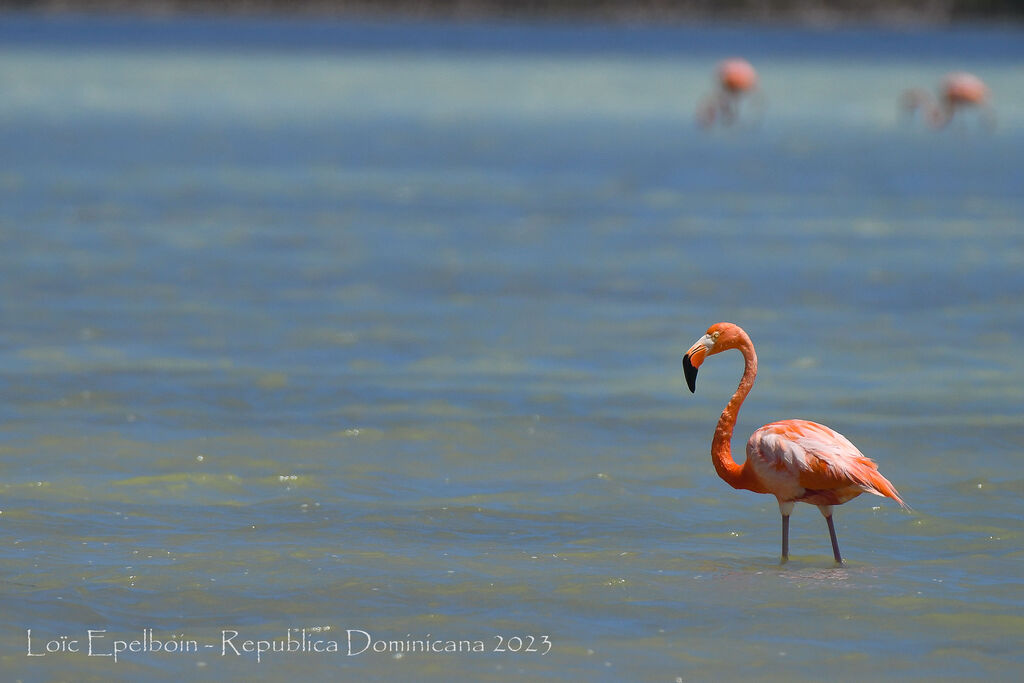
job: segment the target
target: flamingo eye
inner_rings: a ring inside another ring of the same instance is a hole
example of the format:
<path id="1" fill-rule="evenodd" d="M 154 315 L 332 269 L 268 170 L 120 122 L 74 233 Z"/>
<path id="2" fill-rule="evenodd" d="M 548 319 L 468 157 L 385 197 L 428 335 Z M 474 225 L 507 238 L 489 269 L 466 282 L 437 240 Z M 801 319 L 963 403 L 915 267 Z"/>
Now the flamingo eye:
<path id="1" fill-rule="evenodd" d="M 711 335 L 713 341 L 717 341 L 720 335 L 720 331 L 716 331 Z"/>

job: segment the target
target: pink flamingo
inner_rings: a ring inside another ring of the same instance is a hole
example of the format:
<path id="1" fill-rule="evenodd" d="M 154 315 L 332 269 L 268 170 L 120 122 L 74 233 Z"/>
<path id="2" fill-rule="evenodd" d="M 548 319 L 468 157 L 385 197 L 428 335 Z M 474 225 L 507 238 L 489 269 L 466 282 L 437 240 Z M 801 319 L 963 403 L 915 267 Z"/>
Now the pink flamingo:
<path id="1" fill-rule="evenodd" d="M 749 62 L 740 58 L 730 58 L 721 62 L 717 68 L 718 87 L 716 91 L 704 99 L 697 111 L 697 120 L 700 126 L 707 127 L 713 124 L 717 118 L 725 126 L 733 124 L 738 117 L 738 111 L 742 98 L 749 93 L 757 93 L 758 81 L 757 73 Z"/>
<path id="2" fill-rule="evenodd" d="M 842 562 L 832 517 L 832 506 L 844 503 L 865 492 L 891 498 L 903 507 L 907 507 L 892 484 L 878 472 L 877 466 L 842 435 L 823 425 L 803 420 L 787 420 L 764 425 L 752 434 L 746 446 L 747 458 L 741 466 L 731 456 L 731 440 L 740 407 L 753 386 L 757 371 L 757 358 L 753 344 L 746 332 L 735 324 L 722 322 L 714 325 L 687 351 L 683 359 L 684 374 L 689 388 L 694 393 L 697 371 L 706 357 L 731 349 L 738 349 L 744 357 L 745 368 L 737 389 L 721 414 L 712 440 L 711 455 L 717 474 L 734 488 L 775 495 L 782 515 L 782 562 L 786 562 L 789 554 L 789 518 L 795 503 L 802 502 L 816 505 L 826 519 L 836 563 Z"/>
<path id="3" fill-rule="evenodd" d="M 905 91 L 901 99 L 901 106 L 903 110 L 912 115 L 918 111 L 922 111 L 928 123 L 934 128 L 939 129 L 943 128 L 951 122 L 959 111 L 969 108 L 978 108 L 982 113 L 985 127 L 991 129 L 994 125 L 994 112 L 989 101 L 989 91 L 984 82 L 975 75 L 965 72 L 953 72 L 946 75 L 941 84 L 938 99 L 925 89 L 916 88 Z"/>

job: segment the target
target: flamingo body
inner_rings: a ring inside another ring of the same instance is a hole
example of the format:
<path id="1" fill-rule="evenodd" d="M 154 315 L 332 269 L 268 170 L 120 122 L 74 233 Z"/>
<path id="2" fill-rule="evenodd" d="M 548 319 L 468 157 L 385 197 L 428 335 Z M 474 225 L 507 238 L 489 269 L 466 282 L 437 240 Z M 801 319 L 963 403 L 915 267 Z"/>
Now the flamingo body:
<path id="1" fill-rule="evenodd" d="M 983 104 L 988 98 L 988 88 L 981 79 L 974 75 L 966 72 L 954 72 L 947 75 L 943 80 L 942 91 L 944 99 L 951 104 Z"/>
<path id="2" fill-rule="evenodd" d="M 752 99 L 753 105 L 759 108 L 758 76 L 754 68 L 747 60 L 740 58 L 728 58 L 718 64 L 716 73 L 718 82 L 716 90 L 701 102 L 697 110 L 697 122 L 703 127 L 709 127 L 717 121 L 725 126 L 733 125 L 739 117 L 741 104 L 745 99 Z"/>
<path id="3" fill-rule="evenodd" d="M 836 505 L 844 503 L 863 493 L 889 497 L 904 505 L 892 484 L 879 473 L 876 464 L 864 455 L 846 437 L 826 426 L 806 420 L 785 420 L 764 425 L 752 434 L 746 446 L 747 462 L 765 492 L 773 494 L 781 502 L 803 502 L 816 505 Z"/>
<path id="4" fill-rule="evenodd" d="M 744 372 L 736 391 L 719 418 L 711 446 L 712 461 L 719 476 L 734 488 L 775 495 L 783 520 L 782 560 L 788 559 L 789 517 L 796 501 L 817 506 L 827 522 L 835 560 L 842 562 L 832 518 L 832 506 L 842 504 L 865 492 L 889 498 L 906 507 L 895 488 L 878 470 L 877 465 L 841 434 L 824 425 L 805 420 L 785 420 L 764 425 L 753 433 L 746 446 L 746 461 L 742 464 L 735 463 L 731 454 L 731 440 L 740 407 L 753 386 L 757 371 L 757 358 L 752 341 L 743 329 L 731 323 L 717 323 L 686 352 L 682 363 L 689 388 L 694 392 L 697 370 L 707 356 L 731 349 L 739 349 L 745 360 Z"/>
<path id="5" fill-rule="evenodd" d="M 912 115 L 919 111 L 923 113 L 925 119 L 933 128 L 940 129 L 945 127 L 956 117 L 958 112 L 973 108 L 981 112 L 982 122 L 986 128 L 991 129 L 995 124 L 994 111 L 989 101 L 989 91 L 987 85 L 978 77 L 968 72 L 959 71 L 949 73 L 944 77 L 936 96 L 925 90 L 916 88 L 905 91 L 901 99 L 901 106 L 904 111 Z"/>
<path id="6" fill-rule="evenodd" d="M 718 71 L 719 80 L 723 89 L 733 93 L 743 92 L 755 88 L 757 81 L 757 73 L 749 62 L 740 58 L 731 58 L 723 61 L 719 64 Z"/>

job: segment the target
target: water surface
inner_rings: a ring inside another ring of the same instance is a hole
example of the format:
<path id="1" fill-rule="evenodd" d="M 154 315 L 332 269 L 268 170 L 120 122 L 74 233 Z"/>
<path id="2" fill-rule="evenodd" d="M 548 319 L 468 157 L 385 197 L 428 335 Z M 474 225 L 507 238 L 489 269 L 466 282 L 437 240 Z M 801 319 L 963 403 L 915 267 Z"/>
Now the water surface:
<path id="1" fill-rule="evenodd" d="M 1022 446 L 1024 299 L 1024 42 L 1014 30 L 809 33 L 784 29 L 277 23 L 230 20 L 45 19 L 6 16 L 0 24 L 0 557 L 3 567 L 0 666 L 20 680 L 330 679 L 377 680 L 787 680 L 935 678 L 1014 680 L 1022 665 Z M 801 505 L 792 519 L 792 562 L 778 565 L 779 521 L 775 499 L 732 490 L 716 477 L 707 452 L 716 419 L 742 371 L 739 355 L 711 358 L 692 397 L 679 371 L 682 352 L 716 320 L 741 323 L 759 348 L 761 374 L 737 425 L 736 451 L 757 425 L 792 416 L 828 423 L 873 457 L 914 510 L 865 495 L 836 510 L 845 567 L 835 567 L 819 512 Z M 952 67 L 976 71 L 993 89 L 999 127 L 985 135 L 968 119 L 939 134 L 898 119 L 895 100 L 907 85 L 933 86 Z M 698 132 L 691 118 L 719 56 L 742 51 L 757 61 L 768 105 L 762 122 L 729 131 Z M 195 640 L 200 652 L 27 656 L 27 629 L 39 654 L 47 640 L 105 629 L 107 639 Z M 340 641 L 342 653 L 221 653 L 225 629 L 251 640 L 285 640 L 289 628 Z M 344 653 L 349 628 L 382 640 L 483 641 L 486 653 Z M 539 652 L 494 652 L 519 636 Z"/>

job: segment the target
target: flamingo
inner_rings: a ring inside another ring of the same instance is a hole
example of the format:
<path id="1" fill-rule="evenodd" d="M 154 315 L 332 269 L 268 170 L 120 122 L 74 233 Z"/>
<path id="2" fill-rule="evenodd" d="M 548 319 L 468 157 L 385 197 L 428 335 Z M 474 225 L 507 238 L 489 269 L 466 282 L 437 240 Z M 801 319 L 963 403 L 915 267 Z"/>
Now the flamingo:
<path id="1" fill-rule="evenodd" d="M 723 125 L 731 125 L 738 118 L 738 109 L 742 98 L 745 94 L 756 92 L 758 81 L 757 73 L 749 62 L 740 58 L 731 58 L 720 62 L 717 69 L 718 89 L 704 100 L 698 108 L 697 117 L 699 125 L 707 127 L 713 124 L 717 118 Z"/>
<path id="2" fill-rule="evenodd" d="M 947 74 L 942 81 L 938 99 L 928 91 L 918 88 L 907 90 L 901 98 L 901 108 L 912 115 L 921 109 L 932 128 L 942 129 L 951 122 L 958 112 L 967 108 L 975 107 L 981 110 L 985 127 L 991 129 L 994 125 L 994 112 L 989 101 L 989 92 L 985 83 L 978 77 L 970 73 L 960 71 Z"/>
<path id="3" fill-rule="evenodd" d="M 826 520 L 836 564 L 842 562 L 833 521 L 832 506 L 844 503 L 865 492 L 893 499 L 903 508 L 907 507 L 892 484 L 878 472 L 877 465 L 863 454 L 845 437 L 826 426 L 805 420 L 786 420 L 763 425 L 751 435 L 746 448 L 747 460 L 740 466 L 731 456 L 731 440 L 740 407 L 753 386 L 757 371 L 757 358 L 752 340 L 743 329 L 732 323 L 721 322 L 714 325 L 685 353 L 683 360 L 684 374 L 691 393 L 695 392 L 696 372 L 707 356 L 737 348 L 745 359 L 745 368 L 737 389 L 721 414 L 712 440 L 711 455 L 717 474 L 734 488 L 775 495 L 782 518 L 782 563 L 787 562 L 789 554 L 789 520 L 796 501 L 816 505 Z"/>

